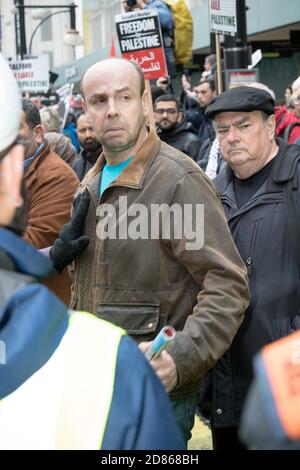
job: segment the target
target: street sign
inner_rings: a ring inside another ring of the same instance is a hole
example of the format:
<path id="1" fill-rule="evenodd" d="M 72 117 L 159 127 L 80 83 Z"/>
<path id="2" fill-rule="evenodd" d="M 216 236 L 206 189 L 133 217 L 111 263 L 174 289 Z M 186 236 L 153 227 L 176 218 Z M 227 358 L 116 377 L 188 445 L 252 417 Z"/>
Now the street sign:
<path id="1" fill-rule="evenodd" d="M 225 70 L 225 77 L 226 89 L 251 83 L 252 82 L 259 82 L 259 70 L 255 68 L 250 69 L 252 70 L 244 69 L 229 69 Z"/>
<path id="2" fill-rule="evenodd" d="M 144 76 L 146 80 L 154 79 L 168 75 L 161 32 L 157 9 L 149 9 L 122 14 L 115 17 L 116 26 L 118 39 L 122 57 L 136 63 L 144 72 Z"/>
<path id="3" fill-rule="evenodd" d="M 44 54 L 39 56 L 28 59 L 21 60 L 15 61 L 10 61 L 9 64 L 13 71 L 19 87 L 22 92 L 47 92 L 49 88 L 49 58 L 47 54 Z"/>
<path id="4" fill-rule="evenodd" d="M 223 34 L 235 35 L 237 31 L 237 23 L 236 4 L 236 0 L 209 0 L 210 29 L 211 32 Z"/>

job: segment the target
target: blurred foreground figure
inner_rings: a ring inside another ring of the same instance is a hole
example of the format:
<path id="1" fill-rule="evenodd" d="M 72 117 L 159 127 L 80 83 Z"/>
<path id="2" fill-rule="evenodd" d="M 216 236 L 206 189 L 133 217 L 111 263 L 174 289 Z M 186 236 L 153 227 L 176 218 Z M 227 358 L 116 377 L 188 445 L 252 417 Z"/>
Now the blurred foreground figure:
<path id="1" fill-rule="evenodd" d="M 300 450 L 300 330 L 287 337 L 265 347 L 260 354 L 255 357 L 254 366 L 254 379 L 245 403 L 240 433 L 240 437 L 250 449 L 273 450 Z"/>

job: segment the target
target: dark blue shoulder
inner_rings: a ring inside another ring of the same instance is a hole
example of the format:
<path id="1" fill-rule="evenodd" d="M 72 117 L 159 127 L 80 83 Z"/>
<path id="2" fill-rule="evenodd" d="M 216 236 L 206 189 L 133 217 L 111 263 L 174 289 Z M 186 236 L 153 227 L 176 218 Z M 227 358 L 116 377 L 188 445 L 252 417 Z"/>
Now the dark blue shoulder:
<path id="1" fill-rule="evenodd" d="M 160 381 L 133 341 L 128 336 L 124 336 L 120 343 L 117 360 L 114 392 L 107 424 L 102 446 L 103 450 L 147 450 L 170 449 L 177 450 L 186 449 L 175 419 L 169 399 Z"/>
<path id="2" fill-rule="evenodd" d="M 68 311 L 65 305 L 59 300 L 45 287 L 39 284 L 30 284 L 16 292 L 0 308 L 0 339 L 5 346 L 5 361 L 2 360 L 0 378 L 0 399 L 12 392 L 46 363 L 58 346 L 67 328 L 68 322 Z"/>
<path id="3" fill-rule="evenodd" d="M 19 271 L 39 279 L 42 279 L 50 275 L 54 268 L 50 260 L 46 256 L 42 255 L 39 251 L 14 233 L 4 228 L 0 228 L 0 247 L 12 260 Z"/>

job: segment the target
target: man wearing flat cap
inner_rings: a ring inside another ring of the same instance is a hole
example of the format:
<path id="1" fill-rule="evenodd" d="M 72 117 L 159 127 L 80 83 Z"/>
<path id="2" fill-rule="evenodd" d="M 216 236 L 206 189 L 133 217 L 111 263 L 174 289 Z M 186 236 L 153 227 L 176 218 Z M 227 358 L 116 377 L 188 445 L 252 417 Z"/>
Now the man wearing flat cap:
<path id="1" fill-rule="evenodd" d="M 268 93 L 262 90 L 246 86 L 242 86 L 228 90 L 215 98 L 207 108 L 206 113 L 213 121 L 223 157 L 228 163 L 227 168 L 219 174 L 215 181 L 215 187 L 221 199 L 236 246 L 247 267 L 251 296 L 251 302 L 243 322 L 228 351 L 216 364 L 207 377 L 200 401 L 203 410 L 204 396 L 208 405 L 206 411 L 210 412 L 214 449 L 237 449 L 242 447 L 237 437 L 243 403 L 252 378 L 252 358 L 265 345 L 290 333 L 300 327 L 300 250 L 299 246 L 300 218 L 300 147 L 296 145 L 289 145 L 280 139 L 275 139 L 274 101 Z"/>

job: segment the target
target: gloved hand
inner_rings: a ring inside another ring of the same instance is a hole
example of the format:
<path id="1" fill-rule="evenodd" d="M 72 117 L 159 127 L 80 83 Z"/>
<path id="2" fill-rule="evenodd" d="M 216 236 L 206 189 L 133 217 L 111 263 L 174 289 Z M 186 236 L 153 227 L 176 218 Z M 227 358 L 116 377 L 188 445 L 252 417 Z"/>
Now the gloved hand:
<path id="1" fill-rule="evenodd" d="M 74 207 L 70 222 L 64 225 L 60 231 L 59 236 L 54 243 L 49 253 L 49 257 L 53 263 L 55 268 L 58 272 L 62 272 L 64 268 L 68 265 L 84 250 L 85 250 L 89 243 L 89 237 L 80 235 L 82 234 L 84 221 L 87 214 L 90 202 L 90 197 L 88 191 L 79 194 L 73 204 Z"/>

